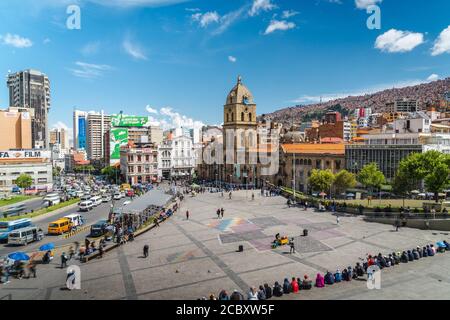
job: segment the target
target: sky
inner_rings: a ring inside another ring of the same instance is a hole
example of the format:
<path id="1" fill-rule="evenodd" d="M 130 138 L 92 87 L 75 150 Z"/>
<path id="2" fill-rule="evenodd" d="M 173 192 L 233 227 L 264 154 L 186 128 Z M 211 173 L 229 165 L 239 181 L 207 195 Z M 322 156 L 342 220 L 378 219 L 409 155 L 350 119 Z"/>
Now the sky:
<path id="1" fill-rule="evenodd" d="M 6 74 L 30 68 L 40 70 L 50 77 L 52 102 L 49 117 L 50 127 L 71 127 L 73 108 L 87 111 L 104 109 L 108 114 L 119 113 L 150 116 L 164 127 L 179 125 L 221 124 L 226 97 L 240 74 L 244 83 L 253 94 L 259 114 L 270 113 L 280 108 L 350 95 L 415 84 L 448 77 L 450 68 L 450 1 L 444 0 L 154 0 L 1 0 L 0 5 L 0 73 Z M 379 29 L 369 29 L 366 22 L 373 13 L 366 10 L 371 4 L 379 7 L 381 25 Z M 80 29 L 68 28 L 67 21 L 75 23 L 71 4 L 80 7 Z M 0 87 L 0 109 L 8 106 L 8 92 L 5 81 Z"/>

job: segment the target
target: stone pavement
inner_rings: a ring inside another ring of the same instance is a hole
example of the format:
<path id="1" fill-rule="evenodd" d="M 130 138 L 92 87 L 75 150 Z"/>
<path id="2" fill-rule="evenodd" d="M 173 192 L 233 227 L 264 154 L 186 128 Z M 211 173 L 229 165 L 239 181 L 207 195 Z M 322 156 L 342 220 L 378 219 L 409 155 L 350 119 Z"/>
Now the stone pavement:
<path id="1" fill-rule="evenodd" d="M 368 253 L 375 254 L 404 250 L 450 238 L 448 234 L 437 231 L 427 231 L 403 228 L 398 233 L 389 225 L 363 222 L 359 217 L 341 217 L 337 226 L 336 217 L 328 213 L 318 213 L 297 208 L 287 208 L 285 199 L 280 197 L 262 197 L 255 191 L 255 200 L 251 201 L 251 191 L 241 191 L 233 193 L 233 199 L 223 198 L 218 194 L 204 194 L 193 197 L 187 196 L 181 207 L 181 211 L 161 226 L 137 238 L 133 242 L 106 254 L 103 258 L 81 265 L 82 290 L 69 291 L 64 289 L 66 273 L 57 266 L 59 258 L 53 264 L 38 267 L 38 279 L 12 280 L 10 284 L 0 285 L 0 299 L 196 299 L 213 293 L 217 295 L 222 288 L 232 292 L 233 288 L 247 293 L 250 286 L 258 286 L 267 282 L 271 285 L 276 281 L 281 282 L 284 278 L 301 277 L 306 273 L 313 279 L 318 272 L 333 271 L 353 265 Z M 286 296 L 282 299 L 450 299 L 450 253 L 382 270 L 382 290 L 368 290 L 365 281 L 355 281 Z M 297 254 L 289 254 L 289 246 L 271 250 L 270 245 L 276 233 L 295 238 Z M 145 244 L 150 245 L 150 256 L 146 260 L 142 256 L 142 249 Z M 225 210 L 224 219 L 217 219 L 216 210 L 222 206 Z M 301 237 L 304 227 L 309 230 L 309 237 Z M 245 248 L 242 253 L 236 252 L 240 244 Z M 185 210 L 190 210 L 189 222 L 185 217 Z"/>

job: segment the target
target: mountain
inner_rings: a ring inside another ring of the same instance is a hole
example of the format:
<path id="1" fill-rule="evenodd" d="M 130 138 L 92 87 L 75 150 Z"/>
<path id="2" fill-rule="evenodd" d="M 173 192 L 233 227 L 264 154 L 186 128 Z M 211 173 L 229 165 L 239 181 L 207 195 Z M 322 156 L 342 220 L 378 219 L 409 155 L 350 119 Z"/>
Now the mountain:
<path id="1" fill-rule="evenodd" d="M 344 116 L 357 108 L 366 107 L 371 107 L 373 112 L 385 112 L 386 104 L 394 101 L 398 99 L 413 99 L 418 101 L 420 108 L 425 108 L 427 104 L 436 103 L 444 99 L 444 94 L 450 91 L 450 78 L 445 79 L 407 87 L 390 89 L 370 94 L 359 96 L 351 96 L 322 103 L 306 105 L 299 105 L 281 109 L 272 113 L 264 115 L 264 118 L 269 121 L 273 121 L 283 123 L 287 123 L 303 121 L 308 121 L 314 119 L 319 119 L 328 111 L 340 111 Z"/>

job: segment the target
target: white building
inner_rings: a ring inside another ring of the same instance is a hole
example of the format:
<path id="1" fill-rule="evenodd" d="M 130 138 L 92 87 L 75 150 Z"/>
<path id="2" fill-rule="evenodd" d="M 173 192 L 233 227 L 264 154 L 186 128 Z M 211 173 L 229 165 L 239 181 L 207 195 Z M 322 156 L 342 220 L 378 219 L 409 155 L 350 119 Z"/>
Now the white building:
<path id="1" fill-rule="evenodd" d="M 26 192 L 51 191 L 53 187 L 53 177 L 51 155 L 51 151 L 29 150 L 23 151 L 0 151 L 0 191 L 10 192 L 12 188 L 16 186 L 16 179 L 22 174 L 26 174 L 32 177 L 32 187 Z"/>
<path id="2" fill-rule="evenodd" d="M 158 148 L 158 176 L 165 179 L 172 178 L 187 178 L 193 175 L 196 164 L 194 148 L 191 138 L 182 135 L 169 140 L 164 141 Z"/>

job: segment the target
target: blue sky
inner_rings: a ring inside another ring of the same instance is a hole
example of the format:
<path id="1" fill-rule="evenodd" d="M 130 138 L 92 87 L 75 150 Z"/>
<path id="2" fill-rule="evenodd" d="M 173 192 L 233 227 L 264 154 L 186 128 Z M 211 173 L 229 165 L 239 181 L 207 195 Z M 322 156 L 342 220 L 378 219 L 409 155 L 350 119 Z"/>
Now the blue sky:
<path id="1" fill-rule="evenodd" d="M 168 127 L 174 123 L 191 124 L 196 121 L 218 125 L 222 120 L 222 109 L 226 96 L 240 74 L 255 97 L 259 115 L 299 103 L 315 102 L 320 97 L 329 98 L 374 91 L 380 89 L 418 83 L 449 76 L 450 64 L 450 1 L 443 0 L 184 0 L 1 0 L 0 7 L 0 74 L 30 68 L 39 69 L 50 77 L 52 94 L 50 125 L 72 125 L 71 117 L 74 106 L 83 110 L 98 110 L 102 108 L 109 113 L 116 113 L 122 110 L 128 114 L 151 115 Z M 381 30 L 369 30 L 366 25 L 369 15 L 364 8 L 374 2 L 381 8 Z M 66 26 L 67 14 L 66 9 L 72 3 L 81 7 L 81 30 L 69 30 Z M 8 107 L 8 93 L 4 83 L 0 88 L 0 108 Z"/>

